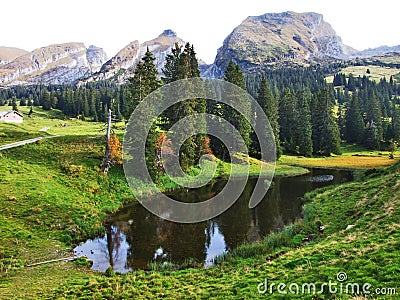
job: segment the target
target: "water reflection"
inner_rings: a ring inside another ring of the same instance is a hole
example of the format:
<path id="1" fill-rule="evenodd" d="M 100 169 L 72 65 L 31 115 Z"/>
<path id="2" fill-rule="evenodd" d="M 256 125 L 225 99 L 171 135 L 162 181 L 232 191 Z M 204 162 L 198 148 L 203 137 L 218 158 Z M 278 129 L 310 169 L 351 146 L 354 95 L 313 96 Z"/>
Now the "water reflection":
<path id="1" fill-rule="evenodd" d="M 258 206 L 252 209 L 248 209 L 248 203 L 257 179 L 249 179 L 241 196 L 232 207 L 219 216 L 209 221 L 192 224 L 180 224 L 163 220 L 152 214 L 137 203 L 125 207 L 110 218 L 110 222 L 104 236 L 91 240 L 75 248 L 76 255 L 84 255 L 94 262 L 92 269 L 104 271 L 111 265 L 115 271 L 125 273 L 135 269 L 147 268 L 149 262 L 159 262 L 170 261 L 180 263 L 191 257 L 207 266 L 212 265 L 213 258 L 245 242 L 253 242 L 259 240 L 272 231 L 277 230 L 301 217 L 302 197 L 305 193 L 318 187 L 341 183 L 352 180 L 351 172 L 346 171 L 313 169 L 311 174 L 303 176 L 286 178 L 275 178 L 266 196 Z M 217 193 L 222 189 L 225 183 L 221 180 L 202 188 L 191 190 L 181 190 L 174 192 L 172 196 L 176 199 L 194 202 L 203 201 Z"/>

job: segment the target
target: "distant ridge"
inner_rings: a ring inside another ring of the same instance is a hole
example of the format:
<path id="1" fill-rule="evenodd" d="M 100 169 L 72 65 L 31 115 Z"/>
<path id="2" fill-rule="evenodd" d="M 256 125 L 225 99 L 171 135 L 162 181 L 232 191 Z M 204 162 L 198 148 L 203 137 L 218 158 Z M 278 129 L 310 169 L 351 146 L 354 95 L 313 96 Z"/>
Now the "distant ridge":
<path id="1" fill-rule="evenodd" d="M 289 11 L 280 13 L 269 13 L 258 16 L 249 16 L 227 36 L 218 50 L 214 63 L 207 66 L 199 57 L 199 67 L 203 77 L 221 77 L 230 60 L 239 64 L 243 71 L 247 73 L 256 72 L 261 69 L 301 66 L 325 62 L 382 56 L 391 53 L 400 53 L 400 45 L 392 47 L 382 46 L 377 48 L 358 51 L 343 43 L 330 24 L 325 21 L 322 15 L 314 12 L 298 13 Z M 33 84 L 61 84 L 82 83 L 103 80 L 111 80 L 119 84 L 125 83 L 132 74 L 137 63 L 149 47 L 156 58 L 156 66 L 160 73 L 167 57 L 175 43 L 182 45 L 186 43 L 172 29 L 166 29 L 157 37 L 149 41 L 141 42 L 134 40 L 109 59 L 103 49 L 92 45 L 87 48 L 83 43 L 69 43 L 52 45 L 40 48 L 30 52 L 20 49 L 11 47 L 0 47 L 0 86 L 24 85 Z"/>

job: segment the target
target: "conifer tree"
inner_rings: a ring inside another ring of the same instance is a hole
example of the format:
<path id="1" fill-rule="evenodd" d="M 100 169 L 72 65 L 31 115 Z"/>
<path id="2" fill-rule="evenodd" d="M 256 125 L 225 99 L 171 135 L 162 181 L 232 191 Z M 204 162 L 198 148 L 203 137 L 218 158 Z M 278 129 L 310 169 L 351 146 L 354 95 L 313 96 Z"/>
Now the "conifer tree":
<path id="1" fill-rule="evenodd" d="M 158 78 L 158 72 L 154 63 L 155 58 L 147 47 L 147 51 L 135 68 L 133 77 L 129 79 L 131 95 L 130 102 L 126 103 L 125 118 L 128 119 L 138 104 L 147 96 L 152 92 L 161 86 L 161 82 Z M 157 151 L 156 146 L 157 136 L 156 125 L 153 123 L 148 133 L 143 132 L 137 134 L 147 134 L 145 153 L 145 157 L 147 168 L 151 177 L 155 180 L 157 179 L 156 155 Z M 147 116 L 139 116 L 143 119 L 132 120 L 133 122 L 137 122 L 139 124 L 146 123 Z M 113 112 L 120 116 L 119 103 L 115 103 L 116 112 Z M 155 107 L 148 107 L 149 116 L 154 108 Z M 134 148 L 136 142 L 131 134 L 130 136 L 134 139 L 131 142 Z"/>
<path id="2" fill-rule="evenodd" d="M 186 43 L 183 49 L 177 42 L 166 59 L 166 63 L 162 71 L 164 75 L 162 79 L 164 83 L 170 83 L 178 80 L 191 78 L 200 76 L 200 72 L 198 69 L 198 63 L 193 45 Z M 204 148 L 205 139 L 205 135 L 197 134 L 199 135 L 188 137 L 179 149 L 179 145 L 172 145 L 172 148 L 176 154 L 180 148 L 179 158 L 181 166 L 184 171 L 189 171 L 191 167 L 195 165 L 202 154 L 200 150 Z M 165 111 L 164 115 L 166 126 L 169 127 L 187 116 L 198 113 L 206 113 L 206 99 L 187 99 L 176 104 Z M 175 135 L 185 136 L 187 132 L 193 132 L 202 129 L 197 127 L 207 126 L 204 118 L 204 122 L 198 122 L 202 124 L 190 124 L 181 132 L 176 132 Z"/>
<path id="3" fill-rule="evenodd" d="M 51 109 L 51 105 L 50 94 L 48 91 L 44 91 L 42 94 L 40 101 L 41 104 L 43 109 L 45 110 L 49 110 Z"/>
<path id="4" fill-rule="evenodd" d="M 311 112 L 310 109 L 311 94 L 304 91 L 300 91 L 296 93 L 297 105 L 297 111 L 298 111 L 296 124 L 295 133 L 296 146 L 297 154 L 308 157 L 312 156 L 313 151 L 312 134 Z"/>
<path id="5" fill-rule="evenodd" d="M 395 142 L 400 143 L 400 109 L 396 107 L 396 101 L 394 98 L 392 101 L 392 135 Z"/>
<path id="6" fill-rule="evenodd" d="M 295 139 L 296 133 L 296 124 L 298 111 L 296 105 L 296 99 L 295 95 L 293 91 L 289 89 L 284 89 L 280 96 L 279 109 L 279 114 L 280 136 L 283 148 L 285 153 L 290 153 L 295 154 L 296 150 L 296 143 Z"/>
<path id="7" fill-rule="evenodd" d="M 345 114 L 345 138 L 347 142 L 352 143 L 359 143 L 362 141 L 364 129 L 364 122 L 362 116 L 361 110 L 360 110 L 358 97 L 356 93 L 353 93 L 352 98 L 349 104 Z"/>
<path id="8" fill-rule="evenodd" d="M 16 99 L 14 97 L 11 103 L 12 107 L 13 112 L 14 111 L 19 112 L 19 111 Z"/>
<path id="9" fill-rule="evenodd" d="M 264 76 L 262 79 L 258 91 L 258 95 L 257 100 L 259 104 L 263 110 L 268 119 L 272 130 L 274 135 L 275 141 L 276 157 L 278 160 L 282 153 L 282 149 L 280 143 L 280 138 L 279 115 L 279 106 L 278 102 L 276 98 L 272 93 Z M 260 123 L 258 119 L 256 119 L 256 128 L 261 132 L 265 132 L 265 125 Z M 268 141 L 272 138 L 268 136 L 264 136 Z"/>
<path id="10" fill-rule="evenodd" d="M 315 153 L 328 156 L 332 153 L 337 154 L 341 154 L 340 145 L 340 135 L 336 119 L 333 113 L 333 98 L 331 92 L 328 88 L 324 88 L 324 89 L 315 94 L 313 98 L 312 109 L 312 117 L 313 139 L 313 149 Z"/>
<path id="11" fill-rule="evenodd" d="M 251 116 L 251 102 L 245 102 L 240 99 L 240 95 L 230 95 L 230 98 L 237 103 L 240 107 L 241 113 L 235 109 L 228 105 L 222 105 L 223 114 L 223 118 L 233 125 L 242 137 L 244 141 L 248 150 L 250 148 L 251 140 L 250 136 L 252 131 L 252 127 L 248 120 Z M 231 60 L 225 72 L 224 79 L 225 80 L 235 85 L 244 90 L 246 90 L 246 85 L 244 77 L 239 65 L 236 64 Z M 236 143 L 236 140 L 231 142 Z"/>
<path id="12" fill-rule="evenodd" d="M 366 102 L 366 127 L 364 139 L 364 144 L 367 148 L 372 149 L 380 149 L 380 144 L 383 139 L 382 115 L 380 104 L 374 92 L 372 92 L 369 98 Z"/>

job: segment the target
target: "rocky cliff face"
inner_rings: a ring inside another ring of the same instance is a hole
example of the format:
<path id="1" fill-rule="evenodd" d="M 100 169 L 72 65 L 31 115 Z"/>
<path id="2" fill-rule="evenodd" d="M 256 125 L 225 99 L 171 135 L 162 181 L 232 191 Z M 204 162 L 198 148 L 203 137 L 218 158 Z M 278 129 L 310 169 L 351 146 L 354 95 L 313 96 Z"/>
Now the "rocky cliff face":
<path id="1" fill-rule="evenodd" d="M 122 49 L 114 56 L 102 65 L 99 71 L 92 76 L 87 79 L 88 81 L 92 81 L 108 79 L 112 77 L 117 75 L 125 70 L 130 68 L 135 65 L 138 57 L 139 49 L 139 41 L 135 40 Z"/>
<path id="2" fill-rule="evenodd" d="M 103 50 L 93 46 L 87 49 L 83 43 L 68 43 L 64 44 L 58 44 L 40 48 L 33 51 L 17 57 L 12 61 L 0 66 L 0 85 L 8 85 L 37 83 L 46 84 L 57 84 L 72 83 L 78 79 L 90 75 L 92 71 L 98 69 L 104 62 L 105 58 L 105 54 Z"/>
<path id="3" fill-rule="evenodd" d="M 352 59 L 357 57 L 365 58 L 392 52 L 400 52 L 400 46 L 392 47 L 382 47 L 361 51 L 357 51 L 350 47 L 343 44 L 340 37 L 336 34 L 331 25 L 325 22 L 322 15 L 315 13 L 305 13 L 285 12 L 283 13 L 271 13 L 246 18 L 224 41 L 213 64 L 207 66 L 199 58 L 199 68 L 203 77 L 218 77 L 222 75 L 230 60 L 239 64 L 244 72 L 252 72 L 262 68 L 302 65 L 334 59 Z M 0 47 L 0 86 L 40 83 L 45 84 L 58 84 L 104 80 L 111 79 L 118 83 L 124 83 L 133 74 L 134 68 L 149 47 L 156 58 L 156 66 L 161 75 L 167 56 L 176 42 L 182 46 L 186 43 L 173 31 L 169 29 L 163 31 L 157 38 L 141 43 L 135 40 L 119 51 L 115 56 L 108 60 L 103 50 L 95 46 L 90 46 L 86 49 L 84 43 L 71 43 L 47 46 L 30 52 L 15 48 Z"/>
<path id="4" fill-rule="evenodd" d="M 172 47 L 177 43 L 184 46 L 185 42 L 177 36 L 176 32 L 168 29 L 162 32 L 158 37 L 152 40 L 142 43 L 140 49 L 140 53 L 139 57 L 141 58 L 145 53 L 148 48 L 154 55 L 156 59 L 155 63 L 156 63 L 157 70 L 161 73 L 162 69 L 165 64 L 166 57 L 171 51 Z"/>
<path id="5" fill-rule="evenodd" d="M 305 13 L 285 12 L 283 13 L 270 13 L 259 16 L 246 18 L 225 40 L 222 47 L 218 51 L 214 66 L 214 73 L 218 73 L 225 69 L 231 59 L 240 64 L 241 67 L 248 70 L 262 66 L 281 64 L 300 64 L 314 61 L 319 59 L 334 58 L 345 58 L 356 50 L 343 44 L 340 37 L 335 32 L 329 24 L 323 20 L 323 16 L 316 13 Z"/>
<path id="6" fill-rule="evenodd" d="M 95 46 L 91 44 L 87 50 L 86 55 L 89 64 L 91 68 L 91 72 L 94 73 L 99 71 L 103 65 L 107 60 L 107 56 L 103 49 Z"/>
<path id="7" fill-rule="evenodd" d="M 148 48 L 152 52 L 156 59 L 155 62 L 157 68 L 160 73 L 162 72 L 162 68 L 165 63 L 166 56 L 171 52 L 171 48 L 177 43 L 183 45 L 185 42 L 177 36 L 175 32 L 169 29 L 162 32 L 157 38 L 145 42 L 141 44 L 137 40 L 132 42 L 117 53 L 114 57 L 109 60 L 101 67 L 100 71 L 87 78 L 86 81 L 94 81 L 113 78 L 119 83 L 126 82 L 127 79 L 132 76 L 135 67 L 138 62 L 143 56 Z"/>

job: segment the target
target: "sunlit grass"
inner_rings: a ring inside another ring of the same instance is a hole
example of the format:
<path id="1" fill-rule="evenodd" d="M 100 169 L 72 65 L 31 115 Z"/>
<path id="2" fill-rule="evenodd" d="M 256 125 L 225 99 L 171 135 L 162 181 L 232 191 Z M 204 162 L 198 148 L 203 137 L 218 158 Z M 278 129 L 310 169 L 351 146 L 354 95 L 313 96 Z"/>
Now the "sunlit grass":
<path id="1" fill-rule="evenodd" d="M 17 124 L 0 122 L 0 145 L 6 144 L 40 136 L 55 135 L 105 136 L 106 125 L 105 123 L 84 121 L 73 118 L 65 118 L 59 110 L 44 111 L 39 107 L 33 107 L 34 112 L 30 118 L 28 115 L 30 107 L 20 105 L 19 110 L 24 116 L 24 120 L 22 124 Z M 123 134 L 124 122 L 119 123 L 113 123 L 113 132 L 117 134 Z M 11 109 L 11 107 L 3 106 L 0 110 L 4 110 Z"/>
<path id="2" fill-rule="evenodd" d="M 400 152 L 399 150 L 394 153 L 394 159 L 389 159 L 390 151 L 373 151 L 367 150 L 361 146 L 353 144 L 344 144 L 342 147 L 343 155 L 334 155 L 330 157 L 313 157 L 313 158 L 284 155 L 280 158 L 280 162 L 284 164 L 295 165 L 309 167 L 343 168 L 374 168 L 390 166 L 398 162 L 400 158 Z"/>

